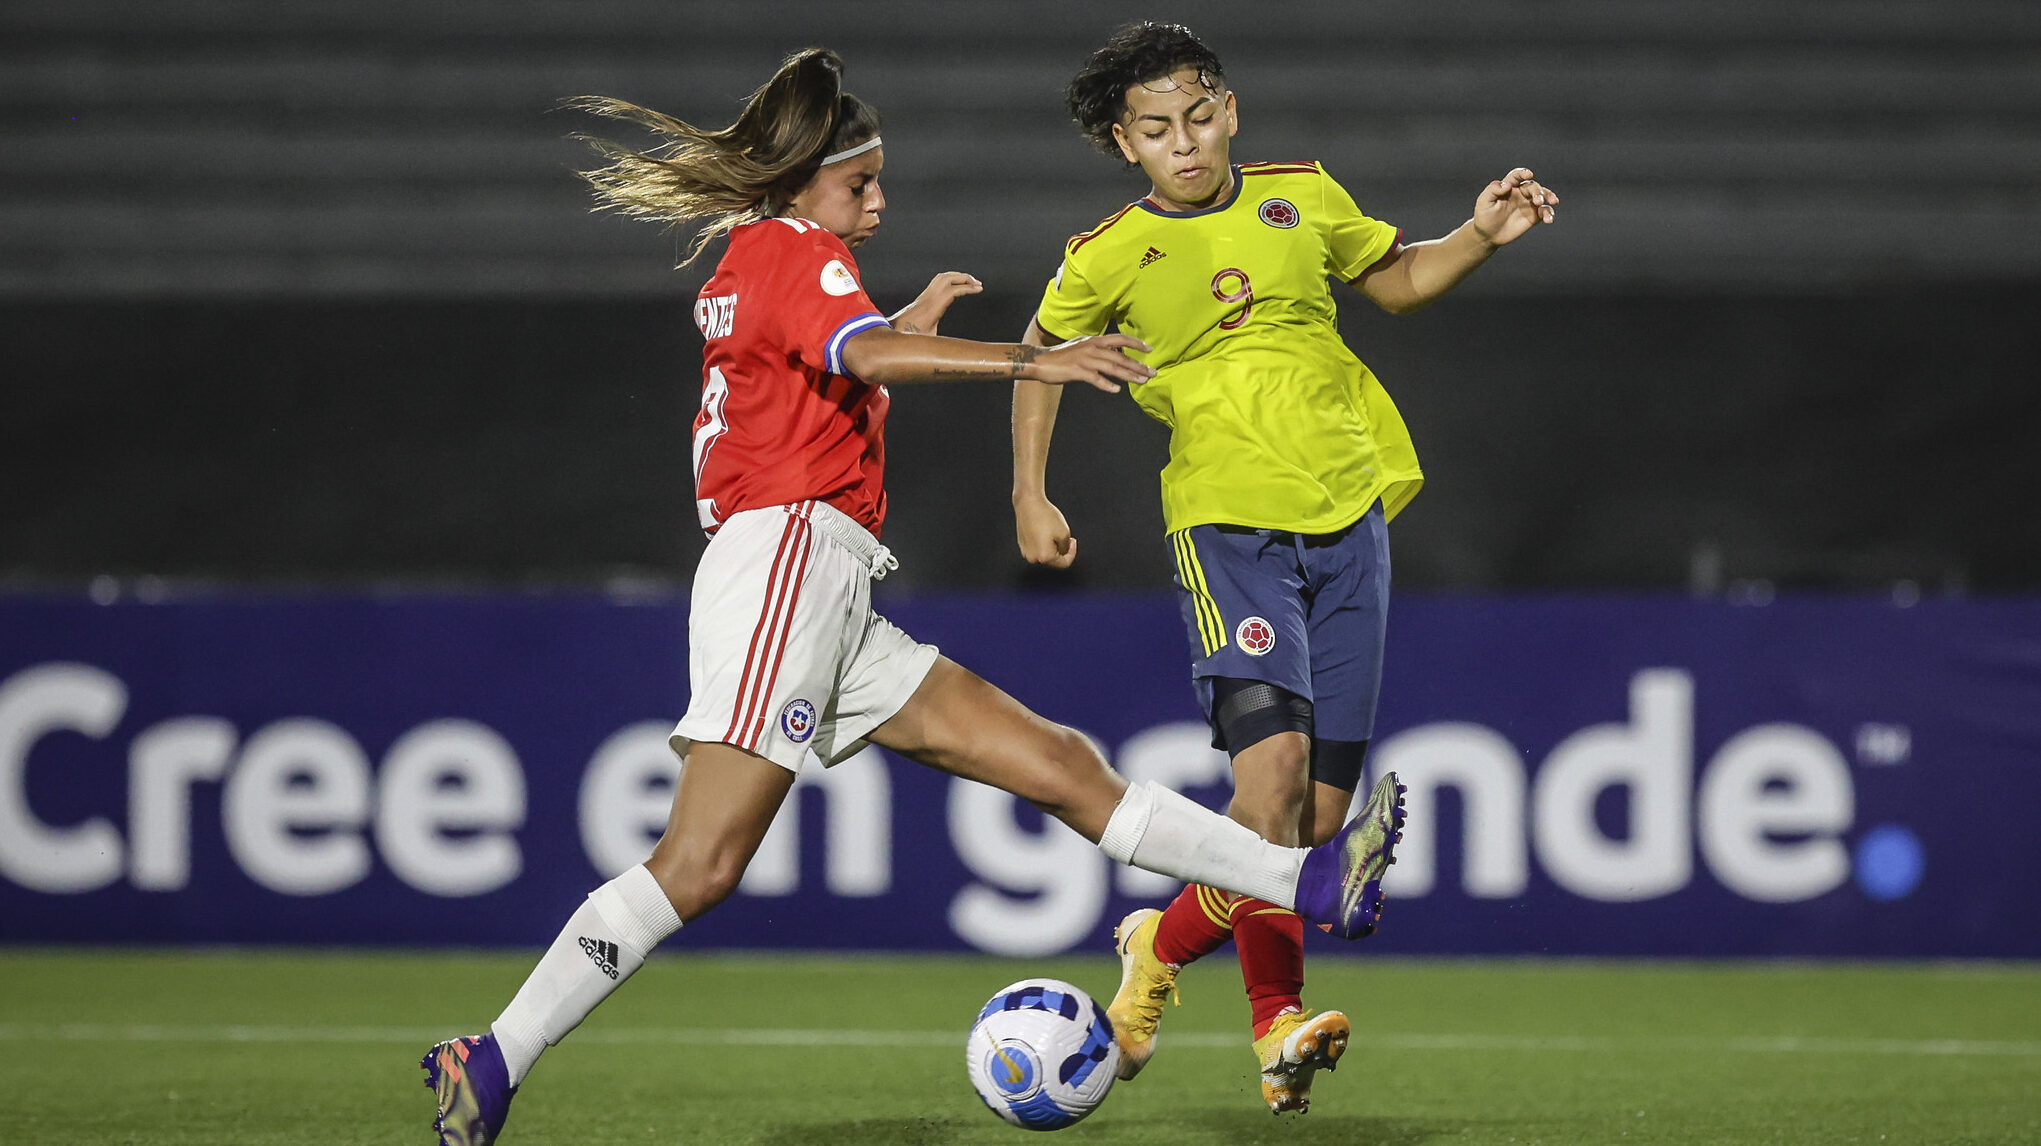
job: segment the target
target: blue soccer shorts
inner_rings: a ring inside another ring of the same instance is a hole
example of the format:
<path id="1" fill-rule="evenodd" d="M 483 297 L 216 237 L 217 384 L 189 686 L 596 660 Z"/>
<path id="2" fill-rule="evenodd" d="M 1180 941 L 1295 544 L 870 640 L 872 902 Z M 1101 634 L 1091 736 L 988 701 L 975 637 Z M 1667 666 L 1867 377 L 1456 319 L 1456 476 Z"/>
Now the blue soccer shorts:
<path id="1" fill-rule="evenodd" d="M 1390 560 L 1386 524 L 1379 502 L 1353 525 L 1329 535 L 1207 524 L 1171 534 L 1180 609 L 1192 648 L 1194 685 L 1218 747 L 1226 747 L 1214 710 L 1213 678 L 1230 678 L 1271 683 L 1311 702 L 1314 740 L 1362 742 L 1373 737 L 1382 669 L 1390 584 Z"/>

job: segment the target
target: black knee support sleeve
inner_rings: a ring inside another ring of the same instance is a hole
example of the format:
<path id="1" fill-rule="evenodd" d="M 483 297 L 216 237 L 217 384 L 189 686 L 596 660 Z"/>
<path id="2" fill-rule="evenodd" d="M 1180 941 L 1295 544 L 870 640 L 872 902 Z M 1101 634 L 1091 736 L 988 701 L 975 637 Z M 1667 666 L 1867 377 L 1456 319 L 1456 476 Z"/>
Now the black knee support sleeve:
<path id="1" fill-rule="evenodd" d="M 1215 734 L 1214 746 L 1235 755 L 1272 735 L 1292 731 L 1311 736 L 1313 727 L 1312 702 L 1282 688 L 1266 682 L 1215 676 L 1211 681 L 1213 699 L 1211 719 Z"/>

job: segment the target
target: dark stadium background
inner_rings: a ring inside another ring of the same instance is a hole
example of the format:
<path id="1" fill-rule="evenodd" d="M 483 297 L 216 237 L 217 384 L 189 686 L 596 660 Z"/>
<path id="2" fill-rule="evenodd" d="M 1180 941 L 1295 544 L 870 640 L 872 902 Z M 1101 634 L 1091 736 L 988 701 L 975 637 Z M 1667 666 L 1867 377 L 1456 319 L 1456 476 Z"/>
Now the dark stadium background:
<path id="1" fill-rule="evenodd" d="M 1395 527 L 1398 586 L 1413 590 L 1661 589 L 1707 596 L 1799 589 L 1956 596 L 2041 590 L 2041 385 L 2041 227 L 2041 14 L 2031 4 L 1918 0 L 1382 4 L 443 3 L 70 2 L 0 5 L 0 491 L 0 585 L 149 595 L 184 585 L 662 586 L 685 582 L 702 541 L 692 522 L 685 437 L 700 378 L 687 302 L 708 270 L 670 271 L 676 243 L 649 226 L 588 214 L 576 115 L 549 110 L 564 96 L 604 92 L 717 124 L 786 51 L 819 42 L 847 56 L 849 84 L 887 115 L 886 227 L 860 260 L 882 306 L 904 304 L 936 270 L 971 270 L 989 289 L 953 310 L 945 332 L 1008 340 L 1022 329 L 1062 241 L 1144 190 L 1066 124 L 1059 85 L 1120 17 L 1184 19 L 1219 50 L 1241 101 L 1237 158 L 1321 158 L 1370 212 L 1429 238 L 1463 220 L 1481 183 L 1524 163 L 1566 198 L 1561 226 L 1531 235 L 1426 314 L 1394 319 L 1347 295 L 1343 325 L 1407 413 L 1428 471 L 1427 490 Z M 1127 400 L 1077 394 L 1060 423 L 1051 482 L 1084 547 L 1072 574 L 1030 573 L 1011 545 L 1004 386 L 904 390 L 893 412 L 890 541 L 905 589 L 1157 588 L 1167 581 L 1154 482 L 1164 440 Z"/>

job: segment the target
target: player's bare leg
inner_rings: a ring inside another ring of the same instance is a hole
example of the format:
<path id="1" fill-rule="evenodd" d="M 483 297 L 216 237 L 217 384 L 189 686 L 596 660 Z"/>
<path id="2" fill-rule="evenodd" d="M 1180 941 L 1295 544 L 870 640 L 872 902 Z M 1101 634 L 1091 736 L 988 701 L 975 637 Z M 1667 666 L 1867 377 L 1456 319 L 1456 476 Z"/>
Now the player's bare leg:
<path id="1" fill-rule="evenodd" d="M 1354 792 L 1315 780 L 1308 786 L 1298 825 L 1300 846 L 1313 847 L 1326 843 L 1344 826 L 1352 811 Z"/>
<path id="2" fill-rule="evenodd" d="M 941 656 L 907 704 L 870 734 L 869 740 L 940 771 L 1002 788 L 1070 826 L 1091 842 L 1097 843 L 1128 786 L 1081 733 L 1041 717 L 993 685 L 948 658 Z"/>
<path id="3" fill-rule="evenodd" d="M 1313 784 L 1309 777 L 1310 738 L 1295 731 L 1272 735 L 1240 751 L 1232 760 L 1235 789 L 1226 814 L 1271 842 L 1288 846 L 1300 845 L 1300 827 Z"/>
<path id="4" fill-rule="evenodd" d="M 726 743 L 692 743 L 679 777 L 667 828 L 644 865 L 658 882 L 682 923 L 691 922 L 732 895 L 794 782 L 795 773 L 763 757 Z"/>
<path id="5" fill-rule="evenodd" d="M 1270 844 L 1245 828 L 1151 781 L 1132 785 L 1111 768 L 1086 736 L 1040 717 L 997 688 L 946 658 L 940 658 L 906 705 L 869 735 L 870 740 L 939 770 L 1006 790 L 1067 824 L 1113 859 L 1191 882 L 1200 881 L 1267 898 L 1293 901 L 1307 873 L 1318 878 L 1308 886 L 1330 920 L 1336 909 L 1326 892 L 1338 881 L 1339 859 Z"/>

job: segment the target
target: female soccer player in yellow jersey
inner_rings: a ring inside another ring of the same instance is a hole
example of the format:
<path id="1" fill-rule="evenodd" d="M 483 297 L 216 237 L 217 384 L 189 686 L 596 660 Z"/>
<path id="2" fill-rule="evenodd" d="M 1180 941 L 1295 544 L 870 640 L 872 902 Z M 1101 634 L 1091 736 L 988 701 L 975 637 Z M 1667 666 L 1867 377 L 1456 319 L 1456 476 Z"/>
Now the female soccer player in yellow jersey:
<path id="1" fill-rule="evenodd" d="M 1275 844 L 1310 845 L 1338 832 L 1360 778 L 1376 712 L 1390 571 L 1385 524 L 1415 495 L 1423 479 L 1409 434 L 1386 391 L 1340 339 L 1328 277 L 1350 283 L 1387 312 L 1409 313 L 1438 298 L 1507 244 L 1554 217 L 1559 198 L 1520 167 L 1482 189 L 1470 220 L 1439 240 L 1403 244 L 1396 228 L 1365 216 L 1317 162 L 1233 163 L 1229 152 L 1239 113 L 1217 57 L 1185 27 L 1146 22 L 1118 29 L 1068 87 L 1069 108 L 1084 134 L 1107 154 L 1141 166 L 1152 191 L 1070 242 L 1025 339 L 1042 346 L 1119 327 L 1154 348 L 1136 356 L 1158 371 L 1132 397 L 1172 431 L 1161 496 L 1198 693 L 1218 746 L 1231 753 L 1236 790 L 1228 813 Z M 1302 923 L 1294 911 L 1193 884 L 1163 911 L 1136 910 L 1115 931 L 1124 977 L 1110 1011 L 1122 1049 L 1121 1077 L 1133 1077 L 1153 1054 L 1162 1005 L 1181 966 L 1235 939 L 1251 1004 L 1263 1094 L 1272 1112 L 1307 1109 L 1314 1072 L 1335 1065 L 1352 1032 L 1344 1014 L 1303 1009 Z M 1045 491 L 1046 464 L 1060 388 L 1021 380 L 1014 391 L 1014 496 L 1019 544 L 1027 560 L 1063 568 L 1076 559 L 1076 539 Z"/>

